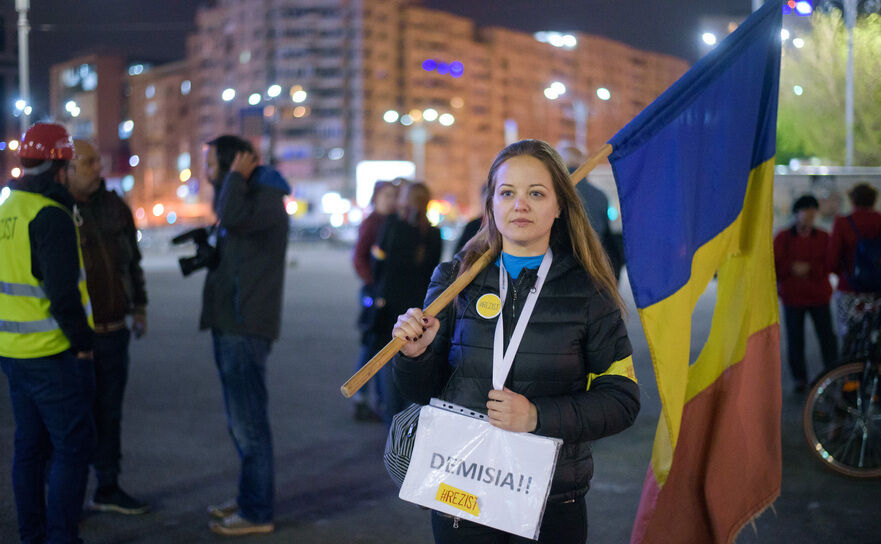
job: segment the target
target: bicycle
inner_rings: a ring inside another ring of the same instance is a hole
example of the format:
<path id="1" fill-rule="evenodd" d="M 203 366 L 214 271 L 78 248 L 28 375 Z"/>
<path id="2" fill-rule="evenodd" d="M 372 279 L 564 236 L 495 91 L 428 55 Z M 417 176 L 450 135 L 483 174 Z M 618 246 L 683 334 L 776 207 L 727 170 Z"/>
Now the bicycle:
<path id="1" fill-rule="evenodd" d="M 860 302 L 854 309 L 854 317 L 860 320 L 861 326 L 850 340 L 852 358 L 818 378 L 807 396 L 803 413 L 803 425 L 806 439 L 814 456 L 830 469 L 844 475 L 857 478 L 870 478 L 881 477 L 881 341 L 881 299 Z"/>

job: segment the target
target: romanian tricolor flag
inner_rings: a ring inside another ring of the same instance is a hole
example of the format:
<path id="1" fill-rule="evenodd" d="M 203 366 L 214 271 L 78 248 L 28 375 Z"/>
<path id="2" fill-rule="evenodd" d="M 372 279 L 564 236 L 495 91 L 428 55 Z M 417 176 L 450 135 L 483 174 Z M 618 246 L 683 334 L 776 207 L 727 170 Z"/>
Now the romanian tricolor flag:
<path id="1" fill-rule="evenodd" d="M 629 278 L 653 360 L 663 410 L 630 543 L 731 543 L 741 528 L 777 498 L 781 483 L 781 402 L 779 332 L 772 245 L 772 192 L 781 43 L 781 1 L 767 3 L 609 141 L 613 149 L 610 157 L 620 197 Z M 709 337 L 696 360 L 690 361 L 691 321 L 696 302 L 716 275 L 717 283 L 715 308 Z"/>

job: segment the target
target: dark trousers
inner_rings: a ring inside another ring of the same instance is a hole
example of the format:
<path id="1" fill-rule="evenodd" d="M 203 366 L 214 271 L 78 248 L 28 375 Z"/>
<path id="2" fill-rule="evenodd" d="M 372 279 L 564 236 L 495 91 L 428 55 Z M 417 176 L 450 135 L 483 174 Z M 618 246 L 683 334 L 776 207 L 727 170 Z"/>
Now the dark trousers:
<path id="1" fill-rule="evenodd" d="M 820 306 L 802 307 L 784 306 L 789 367 L 793 378 L 796 383 L 804 383 L 808 382 L 805 359 L 805 316 L 810 314 L 820 345 L 825 369 L 832 369 L 835 365 L 837 354 L 837 340 L 832 327 L 831 314 L 829 304 Z"/>
<path id="2" fill-rule="evenodd" d="M 16 359 L 0 357 L 0 364 L 8 379 L 15 429 L 12 483 L 17 509 L 20 538 L 24 544 L 41 544 L 80 543 L 78 528 L 87 479 L 89 462 L 94 452 L 95 442 L 95 429 L 92 413 L 95 382 L 92 360 L 80 360 L 67 352 L 57 356 L 32 359 Z"/>
<path id="3" fill-rule="evenodd" d="M 98 438 L 98 444 L 93 464 L 99 487 L 115 486 L 120 472 L 121 448 L 121 425 L 123 396 L 127 381 L 129 365 L 129 351 L 130 331 L 125 329 L 105 334 L 94 334 L 95 376 L 96 387 L 94 407 L 94 415 Z"/>
<path id="4" fill-rule="evenodd" d="M 546 507 L 539 534 L 538 544 L 585 544 L 587 540 L 587 521 L 586 502 L 583 496 L 573 502 L 565 503 L 550 503 Z M 436 544 L 524 544 L 536 542 L 530 539 L 515 536 L 505 532 L 459 519 L 458 527 L 454 529 L 454 520 L 433 510 L 431 516 L 434 539 Z"/>
<path id="5" fill-rule="evenodd" d="M 268 415 L 268 397 L 266 385 L 266 361 L 272 344 L 268 339 L 246 335 L 228 334 L 213 329 L 214 354 L 221 381 L 229 431 L 241 460 L 241 466 L 237 501 L 240 515 L 252 523 L 267 523 L 273 520 L 274 494 L 274 471 L 272 439 Z"/>

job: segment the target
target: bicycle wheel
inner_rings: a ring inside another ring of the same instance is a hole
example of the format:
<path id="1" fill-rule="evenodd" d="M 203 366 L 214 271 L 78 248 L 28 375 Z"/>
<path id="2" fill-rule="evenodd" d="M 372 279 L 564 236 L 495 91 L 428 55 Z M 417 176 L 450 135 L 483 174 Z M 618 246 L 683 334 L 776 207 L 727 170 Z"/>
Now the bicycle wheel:
<path id="1" fill-rule="evenodd" d="M 854 362 L 837 367 L 821 377 L 811 390 L 806 400 L 803 415 L 803 425 L 806 438 L 812 452 L 825 466 L 844 475 L 860 478 L 881 477 L 881 397 L 878 368 L 872 364 L 866 373 L 866 363 Z"/>

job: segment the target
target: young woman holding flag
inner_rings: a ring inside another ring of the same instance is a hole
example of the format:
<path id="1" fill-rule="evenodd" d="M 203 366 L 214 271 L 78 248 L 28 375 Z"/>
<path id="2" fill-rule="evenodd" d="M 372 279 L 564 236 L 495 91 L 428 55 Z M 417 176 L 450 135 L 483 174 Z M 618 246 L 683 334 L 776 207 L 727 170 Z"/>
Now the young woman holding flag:
<path id="1" fill-rule="evenodd" d="M 509 145 L 495 158 L 488 175 L 485 205 L 486 222 L 477 234 L 451 262 L 442 263 L 435 271 L 426 298 L 427 305 L 487 250 L 497 257 L 494 265 L 487 266 L 435 319 L 414 308 L 399 316 L 392 335 L 407 341 L 394 361 L 394 378 L 404 397 L 423 405 L 433 396 L 487 414 L 494 426 L 514 432 L 530 432 L 563 440 L 538 542 L 584 544 L 587 534 L 586 494 L 593 471 L 590 441 L 622 431 L 633 423 L 640 404 L 627 333 L 622 318 L 623 304 L 617 290 L 615 278 L 596 233 L 591 228 L 559 154 L 544 141 L 526 140 Z M 487 527 L 432 512 L 432 526 L 436 543 L 506 543 L 528 541 Z"/>

